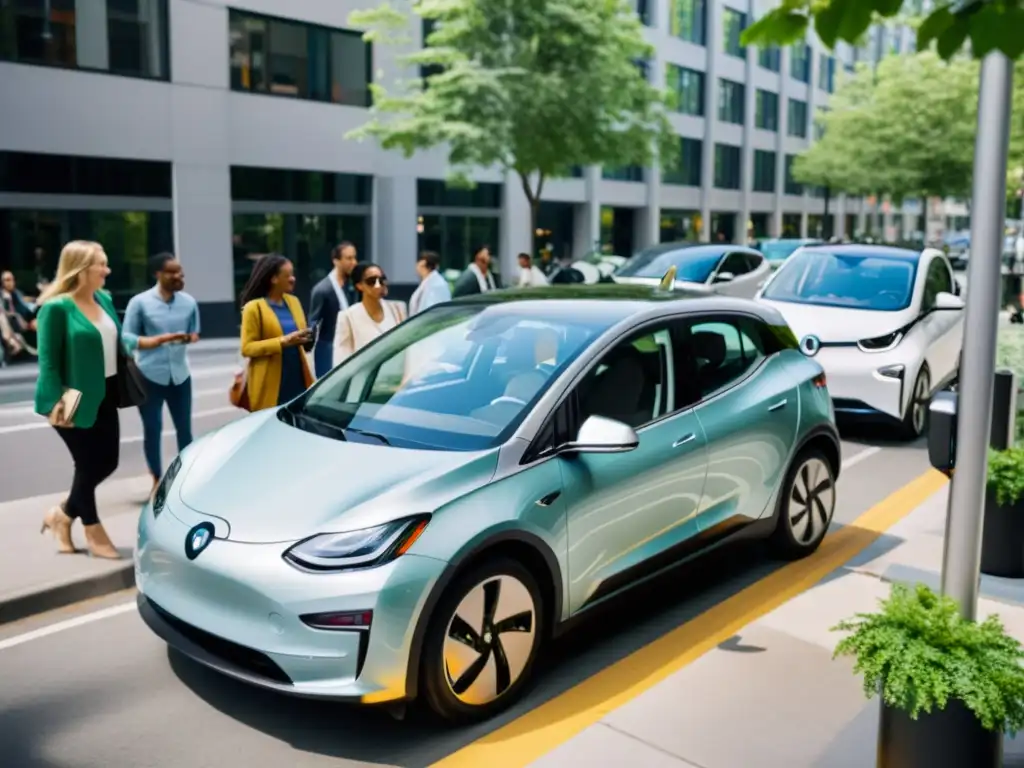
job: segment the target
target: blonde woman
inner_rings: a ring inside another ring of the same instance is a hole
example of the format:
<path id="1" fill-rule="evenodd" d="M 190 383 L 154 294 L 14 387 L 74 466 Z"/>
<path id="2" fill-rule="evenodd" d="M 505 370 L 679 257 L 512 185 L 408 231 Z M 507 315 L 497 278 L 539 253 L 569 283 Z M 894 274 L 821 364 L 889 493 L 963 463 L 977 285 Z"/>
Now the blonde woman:
<path id="1" fill-rule="evenodd" d="M 354 268 L 351 278 L 361 298 L 359 302 L 338 315 L 335 339 L 334 366 L 339 364 L 357 351 L 396 326 L 406 319 L 403 306 L 396 302 L 387 301 L 387 278 L 380 266 L 370 263 L 360 263 Z"/>
<path id="2" fill-rule="evenodd" d="M 119 356 L 125 348 L 150 348 L 176 339 L 178 335 L 123 338 L 113 302 L 103 287 L 110 272 L 107 256 L 100 244 L 87 241 L 71 241 L 62 250 L 55 279 L 39 296 L 38 331 L 39 374 L 35 395 L 35 412 L 48 417 L 71 454 L 74 464 L 74 479 L 66 501 L 46 514 L 41 531 L 53 533 L 61 553 L 77 552 L 70 532 L 75 519 L 82 520 L 88 551 L 91 556 L 113 560 L 121 557 L 100 522 L 95 497 L 96 487 L 118 467 L 120 441 L 117 376 Z M 76 405 L 66 394 L 78 395 Z"/>

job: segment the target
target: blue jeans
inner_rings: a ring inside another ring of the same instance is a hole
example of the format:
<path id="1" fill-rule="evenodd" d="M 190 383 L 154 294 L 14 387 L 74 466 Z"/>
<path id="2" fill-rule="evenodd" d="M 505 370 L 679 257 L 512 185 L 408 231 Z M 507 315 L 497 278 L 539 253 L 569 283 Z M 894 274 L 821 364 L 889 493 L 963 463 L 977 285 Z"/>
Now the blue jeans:
<path id="1" fill-rule="evenodd" d="M 166 401 L 175 428 L 179 453 L 192 442 L 191 422 L 192 418 L 192 384 L 190 378 L 179 384 L 161 385 L 146 379 L 147 396 L 145 401 L 139 408 L 143 426 L 144 438 L 144 453 L 150 473 L 156 478 L 162 477 L 163 473 L 161 454 L 163 423 L 163 406 Z"/>
<path id="2" fill-rule="evenodd" d="M 319 342 L 314 349 L 314 362 L 315 374 L 318 379 L 327 374 L 333 368 L 333 342 Z"/>

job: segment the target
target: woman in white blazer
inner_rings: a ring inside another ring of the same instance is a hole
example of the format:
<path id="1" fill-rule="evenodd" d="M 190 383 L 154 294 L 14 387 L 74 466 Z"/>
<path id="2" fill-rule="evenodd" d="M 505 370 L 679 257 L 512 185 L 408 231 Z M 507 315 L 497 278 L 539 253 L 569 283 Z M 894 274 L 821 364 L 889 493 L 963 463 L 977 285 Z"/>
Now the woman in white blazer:
<path id="1" fill-rule="evenodd" d="M 387 292 L 387 278 L 380 266 L 370 263 L 360 263 L 354 268 L 351 279 L 362 300 L 337 315 L 333 364 L 336 366 L 360 349 L 398 325 L 406 319 L 402 305 L 385 300 Z"/>

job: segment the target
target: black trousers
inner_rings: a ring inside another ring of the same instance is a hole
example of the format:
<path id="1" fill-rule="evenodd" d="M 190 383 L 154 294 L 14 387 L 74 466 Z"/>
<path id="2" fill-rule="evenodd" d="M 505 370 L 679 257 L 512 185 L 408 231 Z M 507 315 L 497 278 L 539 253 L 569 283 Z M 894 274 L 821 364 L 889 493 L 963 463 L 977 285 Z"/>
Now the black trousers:
<path id="1" fill-rule="evenodd" d="M 74 477 L 65 507 L 66 514 L 72 518 L 80 518 L 84 526 L 99 523 L 95 492 L 98 486 L 116 470 L 119 462 L 120 430 L 117 405 L 118 399 L 117 376 L 106 379 L 106 394 L 93 425 L 88 428 L 55 428 L 68 448 L 74 462 Z"/>

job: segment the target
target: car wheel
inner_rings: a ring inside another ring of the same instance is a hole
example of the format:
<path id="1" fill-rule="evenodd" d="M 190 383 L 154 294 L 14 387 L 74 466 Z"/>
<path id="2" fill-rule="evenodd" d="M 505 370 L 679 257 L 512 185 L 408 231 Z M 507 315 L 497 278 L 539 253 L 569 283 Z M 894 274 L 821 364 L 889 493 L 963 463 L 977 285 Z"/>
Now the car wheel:
<path id="1" fill-rule="evenodd" d="M 916 439 L 922 436 L 927 428 L 931 390 L 929 369 L 924 363 L 917 374 L 903 422 L 903 432 L 908 439 Z"/>
<path id="2" fill-rule="evenodd" d="M 502 558 L 471 570 L 456 579 L 437 605 L 424 642 L 422 690 L 427 703 L 434 712 L 450 722 L 468 722 L 487 719 L 517 701 L 528 679 L 544 638 L 543 600 L 536 580 L 527 568 L 516 560 Z"/>
<path id="3" fill-rule="evenodd" d="M 827 458 L 819 451 L 810 449 L 802 452 L 793 463 L 787 475 L 778 501 L 777 524 L 772 541 L 773 547 L 779 555 L 787 559 L 799 559 L 814 552 L 822 541 L 832 520 L 836 501 L 834 472 Z"/>

